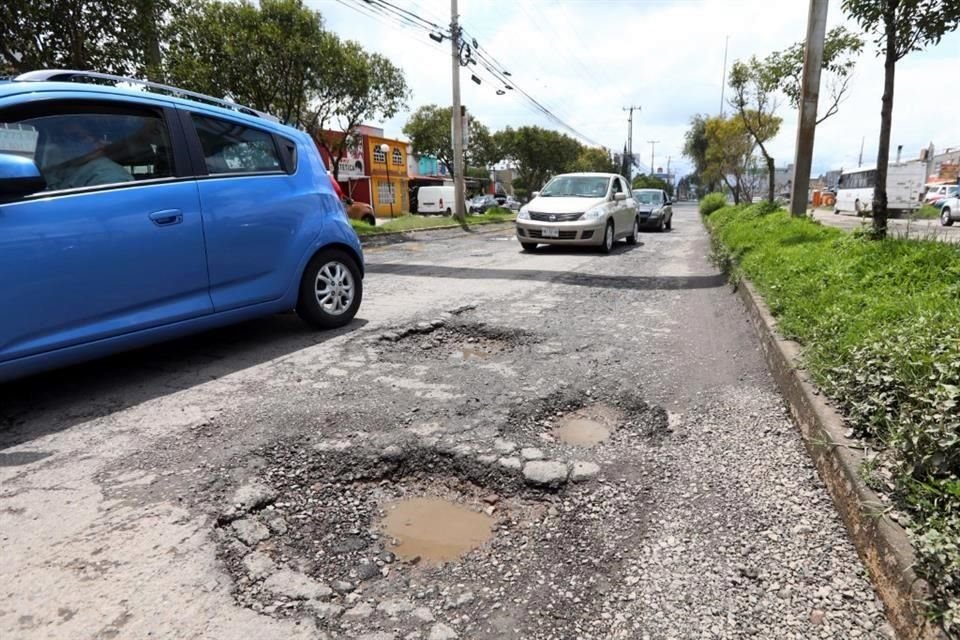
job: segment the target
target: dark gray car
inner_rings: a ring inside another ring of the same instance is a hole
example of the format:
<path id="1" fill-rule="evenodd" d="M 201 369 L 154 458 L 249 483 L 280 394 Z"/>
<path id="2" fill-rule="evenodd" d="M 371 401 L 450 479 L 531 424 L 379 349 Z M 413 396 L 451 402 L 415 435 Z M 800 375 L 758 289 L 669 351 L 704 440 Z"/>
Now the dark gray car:
<path id="1" fill-rule="evenodd" d="M 637 205 L 640 225 L 645 228 L 652 228 L 660 231 L 672 229 L 672 202 L 666 192 L 660 189 L 634 189 L 632 193 Z"/>

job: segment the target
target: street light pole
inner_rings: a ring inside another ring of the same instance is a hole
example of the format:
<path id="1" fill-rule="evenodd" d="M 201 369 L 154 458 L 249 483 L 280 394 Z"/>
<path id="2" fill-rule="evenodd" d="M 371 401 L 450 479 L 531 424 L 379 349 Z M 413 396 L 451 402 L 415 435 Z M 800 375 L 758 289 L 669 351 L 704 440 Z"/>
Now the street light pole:
<path id="1" fill-rule="evenodd" d="M 812 166 L 812 157 L 815 133 L 822 61 L 823 57 L 828 0 L 810 0 L 806 45 L 804 49 L 804 61 L 801 92 L 801 100 L 794 167 L 794 173 L 790 207 L 793 216 L 805 216 L 808 199 L 809 179 Z"/>
<path id="2" fill-rule="evenodd" d="M 388 192 L 390 195 L 390 214 L 391 220 L 394 216 L 394 210 L 393 203 L 395 198 L 393 186 L 390 180 L 389 167 L 391 147 L 386 143 L 380 144 L 380 149 L 384 154 L 386 171 L 388 186 Z"/>
<path id="3" fill-rule="evenodd" d="M 651 146 L 651 157 L 650 174 L 652 177 L 655 172 L 655 167 L 654 163 L 655 155 L 655 145 L 661 141 L 652 140 L 648 140 L 648 142 Z"/>

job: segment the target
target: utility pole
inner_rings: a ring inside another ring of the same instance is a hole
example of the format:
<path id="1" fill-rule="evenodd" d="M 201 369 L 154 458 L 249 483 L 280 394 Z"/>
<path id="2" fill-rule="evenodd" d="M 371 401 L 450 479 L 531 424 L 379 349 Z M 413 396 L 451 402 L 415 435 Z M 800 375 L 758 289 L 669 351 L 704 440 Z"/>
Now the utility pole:
<path id="1" fill-rule="evenodd" d="M 667 183 L 669 187 L 671 184 L 670 168 L 672 156 L 668 155 L 667 168 Z M 668 190 L 672 191 L 672 188 Z"/>
<path id="2" fill-rule="evenodd" d="M 633 162 L 632 153 L 632 137 L 633 123 L 632 116 L 635 109 L 639 111 L 642 110 L 640 106 L 631 105 L 622 109 L 628 112 L 628 128 L 627 153 L 628 162 L 627 160 L 628 173 L 632 173 Z M 632 176 L 627 174 L 626 178 L 631 182 Z"/>
<path id="3" fill-rule="evenodd" d="M 652 140 L 648 140 L 648 142 L 651 146 L 651 156 L 650 173 L 651 177 L 655 172 L 654 157 L 655 159 L 655 145 L 661 141 Z"/>
<path id="4" fill-rule="evenodd" d="M 461 36 L 458 21 L 458 0 L 451 0 L 451 28 L 452 80 L 452 96 L 453 102 L 451 114 L 452 118 L 454 166 L 455 200 L 455 216 L 461 223 L 465 224 L 465 215 L 466 207 L 465 202 L 464 161 L 461 99 L 460 94 L 460 48 Z"/>
<path id="5" fill-rule="evenodd" d="M 858 160 L 858 168 L 862 167 L 863 151 L 864 149 L 865 135 L 862 139 L 859 157 Z"/>
<path id="6" fill-rule="evenodd" d="M 805 216 L 808 198 L 809 179 L 812 166 L 812 156 L 814 145 L 821 72 L 823 57 L 828 0 L 810 0 L 806 43 L 804 51 L 804 59 L 801 100 L 794 167 L 794 175 L 790 209 L 793 216 Z"/>
<path id="7" fill-rule="evenodd" d="M 721 86 L 720 109 L 720 117 L 723 118 L 724 114 L 724 105 L 725 83 L 729 37 L 727 34 L 725 41 L 725 45 L 723 63 L 723 69 Z"/>

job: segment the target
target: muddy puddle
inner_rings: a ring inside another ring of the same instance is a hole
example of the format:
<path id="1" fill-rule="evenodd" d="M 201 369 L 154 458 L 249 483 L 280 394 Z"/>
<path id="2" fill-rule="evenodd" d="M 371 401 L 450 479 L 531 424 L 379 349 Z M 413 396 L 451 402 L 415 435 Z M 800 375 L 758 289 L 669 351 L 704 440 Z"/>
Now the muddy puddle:
<path id="1" fill-rule="evenodd" d="M 592 447 L 608 440 L 613 432 L 624 419 L 623 413 L 618 410 L 606 405 L 599 404 L 583 408 L 561 417 L 555 424 L 552 434 L 563 443 L 580 447 Z"/>
<path id="2" fill-rule="evenodd" d="M 412 560 L 418 557 L 422 563 L 436 565 L 455 560 L 485 543 L 492 535 L 493 518 L 452 502 L 436 498 L 409 498 L 389 505 L 381 524 L 383 531 L 391 540 L 390 550 L 402 559 Z"/>

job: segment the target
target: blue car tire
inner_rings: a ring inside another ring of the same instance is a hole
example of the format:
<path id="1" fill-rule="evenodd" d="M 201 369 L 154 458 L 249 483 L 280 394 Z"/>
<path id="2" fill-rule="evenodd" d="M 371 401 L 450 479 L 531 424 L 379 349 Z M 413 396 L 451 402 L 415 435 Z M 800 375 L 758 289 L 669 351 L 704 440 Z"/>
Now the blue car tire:
<path id="1" fill-rule="evenodd" d="M 360 271 L 354 258 L 343 250 L 332 248 L 322 250 L 315 255 L 304 271 L 301 281 L 296 311 L 303 321 L 319 329 L 329 329 L 341 327 L 349 323 L 354 317 L 360 305 L 362 297 L 362 279 Z"/>

